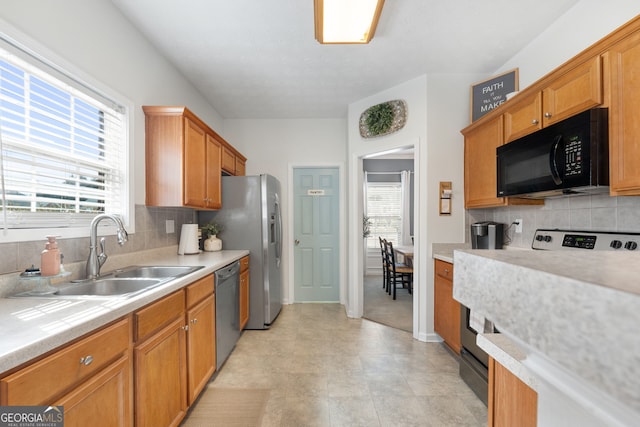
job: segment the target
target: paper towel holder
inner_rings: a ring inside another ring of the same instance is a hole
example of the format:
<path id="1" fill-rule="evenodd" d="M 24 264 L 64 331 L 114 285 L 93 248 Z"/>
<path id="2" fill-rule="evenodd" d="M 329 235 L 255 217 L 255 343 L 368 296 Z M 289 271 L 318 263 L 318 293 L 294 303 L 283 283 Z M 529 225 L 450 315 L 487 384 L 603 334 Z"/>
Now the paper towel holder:
<path id="1" fill-rule="evenodd" d="M 451 215 L 451 209 L 452 187 L 452 182 L 448 181 L 449 182 L 443 182 L 441 181 L 439 185 L 439 215 L 443 216 L 444 215 Z"/>

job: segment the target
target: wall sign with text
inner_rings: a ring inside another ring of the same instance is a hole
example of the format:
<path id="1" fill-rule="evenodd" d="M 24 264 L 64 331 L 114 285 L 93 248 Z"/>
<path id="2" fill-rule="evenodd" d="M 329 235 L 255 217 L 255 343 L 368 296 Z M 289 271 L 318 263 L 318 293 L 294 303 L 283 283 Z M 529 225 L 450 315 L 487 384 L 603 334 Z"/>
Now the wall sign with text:
<path id="1" fill-rule="evenodd" d="M 519 90 L 518 75 L 518 68 L 484 81 L 471 85 L 471 122 L 475 121 L 484 115 L 488 113 L 506 101 L 506 95 Z"/>

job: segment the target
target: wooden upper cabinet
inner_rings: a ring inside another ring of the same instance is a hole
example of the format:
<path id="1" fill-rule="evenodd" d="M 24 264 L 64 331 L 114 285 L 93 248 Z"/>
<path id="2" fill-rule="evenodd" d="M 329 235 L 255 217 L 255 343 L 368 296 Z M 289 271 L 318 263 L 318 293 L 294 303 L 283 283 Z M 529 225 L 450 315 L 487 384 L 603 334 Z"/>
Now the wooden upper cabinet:
<path id="1" fill-rule="evenodd" d="M 146 206 L 183 206 L 204 209 L 221 209 L 221 173 L 229 152 L 232 156 L 230 170 L 233 175 L 236 170 L 236 159 L 247 160 L 236 151 L 219 135 L 185 107 L 144 106 L 146 137 Z"/>
<path id="2" fill-rule="evenodd" d="M 640 61 L 640 31 L 622 40 L 611 47 L 605 54 L 606 61 L 609 65 L 608 80 L 610 90 L 609 130 L 610 176 L 610 189 L 611 195 L 640 195 L 640 119 L 640 96 L 640 83 L 638 65 Z"/>
<path id="3" fill-rule="evenodd" d="M 497 196 L 496 157 L 496 148 L 503 143 L 503 116 L 498 116 L 493 119 L 465 133 L 464 158 L 465 208 L 499 206 L 505 205 L 505 199 Z"/>
<path id="4" fill-rule="evenodd" d="M 603 103 L 603 90 L 601 56 L 597 56 L 581 64 L 550 82 L 543 91 L 543 126 L 547 126 L 599 105 Z"/>
<path id="5" fill-rule="evenodd" d="M 227 145 L 223 145 L 222 150 L 222 170 L 230 175 L 237 176 L 241 176 L 245 175 L 245 168 L 246 158 L 245 158 L 231 147 Z"/>
<path id="6" fill-rule="evenodd" d="M 235 173 L 235 154 L 228 146 L 222 146 L 222 170 L 232 175 L 236 174 Z"/>
<path id="7" fill-rule="evenodd" d="M 603 103 L 603 92 L 602 69 L 600 57 L 595 57 L 560 75 L 551 81 L 541 90 L 516 98 L 504 107 L 504 137 L 505 143 L 512 141 L 581 112 L 599 105 Z"/>

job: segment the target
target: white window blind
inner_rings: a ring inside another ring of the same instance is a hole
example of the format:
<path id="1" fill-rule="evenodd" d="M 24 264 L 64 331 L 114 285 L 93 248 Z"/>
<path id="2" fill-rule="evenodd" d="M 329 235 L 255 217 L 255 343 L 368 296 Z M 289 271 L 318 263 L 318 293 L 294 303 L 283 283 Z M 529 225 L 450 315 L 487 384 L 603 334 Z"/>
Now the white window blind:
<path id="1" fill-rule="evenodd" d="M 401 224 L 401 202 L 402 198 L 401 183 L 367 182 L 367 216 L 371 223 L 370 229 L 371 233 L 367 240 L 367 248 L 379 248 L 379 243 L 378 236 L 391 242 L 396 246 L 400 238 Z"/>
<path id="2" fill-rule="evenodd" d="M 3 42 L 0 46 L 0 148 L 2 199 L 2 215 L 0 222 L 4 228 L 46 228 L 87 226 L 96 214 L 106 212 L 126 215 L 128 207 L 125 197 L 127 154 L 127 117 L 125 108 L 104 98 L 86 86 L 25 51 L 16 52 L 16 48 Z"/>

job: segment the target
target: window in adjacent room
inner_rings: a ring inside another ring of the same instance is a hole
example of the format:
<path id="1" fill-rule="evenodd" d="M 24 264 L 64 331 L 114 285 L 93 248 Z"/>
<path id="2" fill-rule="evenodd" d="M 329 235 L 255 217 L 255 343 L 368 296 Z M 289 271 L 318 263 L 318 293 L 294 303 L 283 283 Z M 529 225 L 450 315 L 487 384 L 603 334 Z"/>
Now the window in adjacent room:
<path id="1" fill-rule="evenodd" d="M 56 229 L 88 228 L 91 219 L 97 214 L 104 212 L 121 215 L 127 223 L 130 215 L 128 183 L 128 112 L 124 105 L 76 78 L 49 61 L 0 34 L 0 185 L 2 196 L 0 223 L 6 236 L 8 231 L 23 230 L 22 235 L 33 229 L 47 229 L 57 234 Z"/>
<path id="2" fill-rule="evenodd" d="M 379 243 L 378 236 L 397 245 L 400 239 L 402 220 L 401 210 L 402 204 L 402 186 L 400 182 L 366 182 L 366 215 L 370 222 L 370 234 L 367 240 L 367 248 L 375 248 L 379 249 Z"/>

